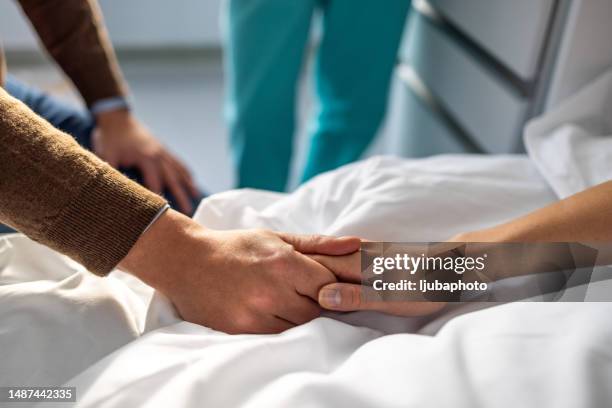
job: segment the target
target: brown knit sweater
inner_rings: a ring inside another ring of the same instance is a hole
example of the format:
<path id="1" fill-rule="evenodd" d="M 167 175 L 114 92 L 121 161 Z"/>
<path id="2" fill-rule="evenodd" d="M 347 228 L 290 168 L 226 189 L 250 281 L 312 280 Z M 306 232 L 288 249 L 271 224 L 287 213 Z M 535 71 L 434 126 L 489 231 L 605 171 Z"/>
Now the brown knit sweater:
<path id="1" fill-rule="evenodd" d="M 68 135 L 54 128 L 24 105 L 0 89 L 0 220 L 32 238 L 73 258 L 95 273 L 103 275 L 109 272 L 129 251 L 146 227 L 165 204 L 165 200 L 126 178 L 96 157 L 83 149 Z M 75 84 L 88 105 L 104 98 L 123 95 L 126 89 L 106 35 L 96 3 L 86 0 L 19 0 L 22 6 L 48 51 Z M 3 59 L 0 52 L 0 80 L 3 76 Z"/>

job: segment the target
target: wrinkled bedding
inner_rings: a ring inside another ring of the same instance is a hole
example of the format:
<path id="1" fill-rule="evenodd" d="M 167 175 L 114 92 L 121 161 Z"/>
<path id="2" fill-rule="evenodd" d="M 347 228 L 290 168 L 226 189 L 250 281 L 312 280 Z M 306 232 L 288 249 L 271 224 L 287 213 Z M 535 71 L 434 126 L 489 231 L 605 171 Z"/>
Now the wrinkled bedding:
<path id="1" fill-rule="evenodd" d="M 178 320 L 168 302 L 136 279 L 117 271 L 104 280 L 87 273 L 81 266 L 17 234 L 0 238 L 0 385 L 75 385 L 80 407 L 254 406 L 311 407 L 325 406 L 550 407 L 612 406 L 612 332 L 610 303 L 516 303 L 484 308 L 474 304 L 422 319 L 393 318 L 374 313 L 330 314 L 278 335 L 262 336 L 248 335 L 232 336 Z M 600 137 L 576 123 L 573 128 L 553 123 L 527 128 L 529 156 L 440 156 L 416 161 L 380 156 L 319 176 L 290 195 L 240 189 L 215 195 L 202 202 L 194 219 L 214 229 L 263 227 L 296 232 L 359 235 L 376 241 L 432 241 L 445 239 L 456 233 L 497 224 L 548 204 L 578 188 L 577 180 L 587 186 L 605 177 L 611 166 L 596 169 L 587 162 L 589 145 L 612 152 L 612 145 L 602 146 Z M 575 168 L 571 179 L 558 173 L 560 157 Z"/>

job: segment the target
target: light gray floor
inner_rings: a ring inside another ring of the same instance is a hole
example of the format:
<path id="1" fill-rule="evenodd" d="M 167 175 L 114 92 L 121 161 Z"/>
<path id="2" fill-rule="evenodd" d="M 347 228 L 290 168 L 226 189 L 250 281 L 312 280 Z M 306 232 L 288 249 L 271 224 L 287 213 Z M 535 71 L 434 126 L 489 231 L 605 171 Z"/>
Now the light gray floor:
<path id="1" fill-rule="evenodd" d="M 121 58 L 121 64 L 130 86 L 134 101 L 135 112 L 154 132 L 162 142 L 183 159 L 192 170 L 199 185 L 208 192 L 219 192 L 233 187 L 233 173 L 229 154 L 227 132 L 223 118 L 223 84 L 222 59 L 219 52 L 203 52 L 184 55 L 128 55 Z M 81 103 L 67 81 L 60 75 L 55 67 L 47 63 L 11 63 L 10 54 L 8 60 L 11 73 L 24 80 L 65 99 Z M 298 119 L 302 123 L 307 119 L 312 103 L 307 81 L 303 81 L 299 105 Z M 294 181 L 296 172 L 302 165 L 306 142 L 303 131 L 298 133 L 294 163 Z M 370 150 L 369 154 L 387 150 L 380 139 Z"/>

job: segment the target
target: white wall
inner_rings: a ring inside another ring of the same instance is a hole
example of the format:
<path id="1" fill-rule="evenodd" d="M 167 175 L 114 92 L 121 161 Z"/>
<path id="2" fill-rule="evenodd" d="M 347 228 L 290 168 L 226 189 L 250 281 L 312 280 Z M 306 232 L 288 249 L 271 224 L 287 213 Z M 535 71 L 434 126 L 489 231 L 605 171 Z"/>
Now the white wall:
<path id="1" fill-rule="evenodd" d="M 99 0 L 113 41 L 118 48 L 149 47 L 170 47 L 174 46 L 185 47 L 220 46 L 219 23 L 219 12 L 222 0 Z M 37 49 L 37 42 L 29 27 L 27 21 L 23 18 L 15 1 L 4 0 L 0 2 L 0 39 L 6 49 L 29 50 Z"/>

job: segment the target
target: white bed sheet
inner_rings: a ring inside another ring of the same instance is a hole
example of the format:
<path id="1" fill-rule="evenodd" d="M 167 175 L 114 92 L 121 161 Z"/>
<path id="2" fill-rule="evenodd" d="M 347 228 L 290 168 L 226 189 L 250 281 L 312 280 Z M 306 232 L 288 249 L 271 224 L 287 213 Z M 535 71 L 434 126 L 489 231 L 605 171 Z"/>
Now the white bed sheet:
<path id="1" fill-rule="evenodd" d="M 484 406 L 560 407 L 601 406 L 612 401 L 612 395 L 605 385 L 612 381 L 611 350 L 612 330 L 608 322 L 612 307 L 608 304 L 524 304 L 516 303 L 470 313 L 451 319 L 434 337 L 417 333 L 384 335 L 382 331 L 347 324 L 325 317 L 275 336 L 230 336 L 184 322 L 172 324 L 151 332 L 114 353 L 69 382 L 82 392 L 81 406 L 111 407 L 134 406 L 206 406 L 289 407 L 349 406 L 362 407 L 401 406 L 471 407 Z M 450 156 L 414 161 L 378 157 L 323 176 L 290 196 L 247 190 L 219 194 L 203 202 L 195 218 L 215 228 L 255 226 L 300 231 L 363 235 L 371 239 L 404 240 L 440 240 L 455 232 L 485 226 L 529 211 L 555 200 L 552 192 L 526 157 L 483 157 Z M 377 315 L 352 314 L 352 322 L 368 325 L 390 319 Z M 407 331 L 414 327 L 414 319 L 389 322 L 395 329 L 403 322 Z M 155 327 L 155 316 L 148 321 Z"/>
<path id="2" fill-rule="evenodd" d="M 76 264 L 18 235 L 0 241 L 0 383 L 10 385 L 66 384 L 77 387 L 80 407 L 171 406 L 450 406 L 454 407 L 509 406 L 543 407 L 611 406 L 612 356 L 611 303 L 561 304 L 515 303 L 425 322 L 411 319 L 390 319 L 374 314 L 357 313 L 343 316 L 346 324 L 333 314 L 275 336 L 230 336 L 185 322 L 174 322 L 171 308 L 156 296 L 146 313 L 152 290 L 120 272 L 104 280 L 89 275 Z M 359 235 L 379 241 L 442 240 L 457 232 L 479 228 L 502 222 L 556 200 L 546 178 L 557 192 L 564 182 L 545 171 L 559 155 L 549 149 L 535 165 L 524 156 L 443 156 L 420 160 L 375 158 L 320 176 L 290 195 L 244 190 L 215 195 L 202 202 L 195 219 L 213 228 L 264 227 L 291 231 Z M 537 131 L 528 139 L 530 149 L 538 149 Z M 387 335 L 383 332 L 410 331 L 414 333 Z M 147 333 L 139 336 L 147 318 Z"/>
<path id="3" fill-rule="evenodd" d="M 187 323 L 177 323 L 152 332 L 138 339 L 150 291 L 120 274 L 102 280 L 90 275 L 79 266 L 21 236 L 5 239 L 5 262 L 0 290 L 0 357 L 11 369 L 0 373 L 0 383 L 12 385 L 63 383 L 77 386 L 82 406 L 134 406 L 147 401 L 153 406 L 167 406 L 166 401 L 185 399 L 186 406 L 219 406 L 224 397 L 228 403 L 285 405 L 296 395 L 318 387 L 337 390 L 313 393 L 311 397 L 331 404 L 339 398 L 363 398 L 365 379 L 378 371 L 378 384 L 388 376 L 389 387 L 404 381 L 402 363 L 377 371 L 388 358 L 404 355 L 403 346 L 388 346 L 393 337 L 370 344 L 370 340 L 382 336 L 383 332 L 323 318 L 277 336 L 229 336 Z M 457 232 L 489 225 L 519 215 L 555 200 L 554 195 L 525 156 L 491 157 L 450 156 L 410 161 L 393 158 L 374 158 L 319 177 L 292 194 L 287 195 L 248 190 L 226 192 L 206 199 L 199 208 L 196 219 L 213 228 L 266 227 L 298 232 L 320 232 L 332 234 L 357 234 L 371 239 L 400 240 L 441 240 Z M 390 326 L 392 331 L 412 331 L 417 323 L 412 319 L 393 319 L 371 314 L 355 314 L 343 317 L 351 322 L 374 326 Z M 171 323 L 169 309 L 156 300 L 149 314 L 149 329 Z M 443 347 L 436 336 L 399 335 L 406 348 L 429 343 Z M 374 404 L 395 398 L 375 392 L 364 403 Z M 365 344 L 364 350 L 380 354 L 380 362 L 369 361 L 368 354 L 353 354 Z M 119 349 L 91 367 L 94 360 Z M 461 349 L 461 340 L 447 352 Z M 413 360 L 409 365 L 421 364 L 423 369 L 429 365 Z M 407 388 L 401 385 L 396 392 L 405 393 Z M 88 369 L 69 382 L 69 378 Z"/>

